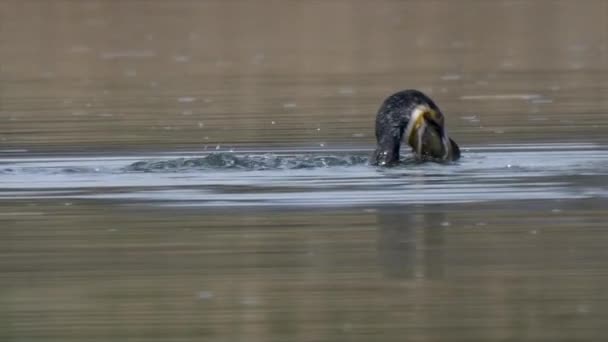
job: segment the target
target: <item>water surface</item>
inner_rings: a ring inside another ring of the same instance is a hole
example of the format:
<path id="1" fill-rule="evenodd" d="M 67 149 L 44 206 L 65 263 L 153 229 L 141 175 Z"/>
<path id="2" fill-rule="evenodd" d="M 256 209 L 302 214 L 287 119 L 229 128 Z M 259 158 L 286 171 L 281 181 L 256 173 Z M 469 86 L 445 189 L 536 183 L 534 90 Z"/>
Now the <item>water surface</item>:
<path id="1" fill-rule="evenodd" d="M 607 335 L 608 249 L 608 2 L 602 0 L 570 1 L 395 1 L 387 0 L 277 1 L 273 0 L 139 1 L 4 1 L 0 8 L 0 341 L 250 341 L 602 341 Z M 371 167 L 367 162 L 374 145 L 374 114 L 385 96 L 405 88 L 421 89 L 434 99 L 445 114 L 450 135 L 463 147 L 463 159 L 453 164 L 416 163 L 406 154 L 402 165 L 391 169 Z"/>
<path id="2" fill-rule="evenodd" d="M 509 145 L 467 148 L 462 159 L 451 164 L 417 163 L 413 158 L 405 156 L 397 168 L 380 168 L 369 165 L 369 151 L 344 150 L 261 152 L 263 151 L 219 152 L 200 155 L 195 152 L 183 152 L 179 155 L 161 154 L 154 156 L 117 156 L 25 157 L 0 160 L 2 175 L 0 199 L 91 199 L 122 200 L 150 205 L 216 207 L 229 208 L 235 206 L 364 206 L 384 204 L 429 204 L 544 199 L 605 198 L 608 194 L 608 149 L 594 144 Z"/>

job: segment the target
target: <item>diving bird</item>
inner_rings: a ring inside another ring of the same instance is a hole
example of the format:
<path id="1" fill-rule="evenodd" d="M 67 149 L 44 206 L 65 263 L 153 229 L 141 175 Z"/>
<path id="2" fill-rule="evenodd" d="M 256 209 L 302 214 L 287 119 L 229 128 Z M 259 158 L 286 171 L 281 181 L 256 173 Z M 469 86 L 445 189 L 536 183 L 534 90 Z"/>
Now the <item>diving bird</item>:
<path id="1" fill-rule="evenodd" d="M 372 156 L 371 164 L 382 166 L 392 166 L 399 163 L 399 154 L 402 141 L 404 141 L 411 147 L 416 159 L 421 161 L 428 160 L 441 162 L 454 161 L 460 159 L 460 150 L 457 144 L 448 137 L 445 126 L 445 119 L 443 114 L 436 104 L 425 94 L 417 90 L 405 90 L 396 93 L 385 99 L 378 111 L 376 119 L 375 133 L 377 142 L 377 147 Z"/>

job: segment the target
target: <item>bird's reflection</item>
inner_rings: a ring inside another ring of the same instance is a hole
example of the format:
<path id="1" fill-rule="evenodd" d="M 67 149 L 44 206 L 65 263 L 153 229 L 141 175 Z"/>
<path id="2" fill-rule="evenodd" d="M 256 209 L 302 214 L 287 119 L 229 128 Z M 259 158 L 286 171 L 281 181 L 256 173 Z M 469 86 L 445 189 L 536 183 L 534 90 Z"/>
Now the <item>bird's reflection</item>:
<path id="1" fill-rule="evenodd" d="M 384 210 L 377 213 L 377 221 L 379 229 L 378 251 L 379 259 L 382 268 L 388 277 L 409 279 L 422 277 L 432 279 L 442 278 L 444 274 L 444 245 L 445 239 L 444 235 L 446 227 L 449 223 L 445 213 L 431 212 L 416 208 Z"/>

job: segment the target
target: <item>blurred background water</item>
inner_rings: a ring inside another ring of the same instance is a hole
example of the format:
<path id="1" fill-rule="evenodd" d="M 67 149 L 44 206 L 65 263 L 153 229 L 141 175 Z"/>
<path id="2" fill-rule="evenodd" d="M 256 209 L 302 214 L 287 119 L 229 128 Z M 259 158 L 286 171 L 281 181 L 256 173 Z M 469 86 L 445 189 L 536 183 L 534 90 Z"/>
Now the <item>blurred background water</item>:
<path id="1" fill-rule="evenodd" d="M 608 274 L 605 270 L 608 214 L 608 3 L 604 1 L 303 1 L 5 1 L 0 4 L 0 341 L 276 341 L 601 340 L 606 334 Z M 373 124 L 375 112 L 386 95 L 407 87 L 426 91 L 445 112 L 450 135 L 463 147 L 463 160 L 451 165 L 416 164 L 406 156 L 404 165 L 387 171 L 366 165 L 374 145 Z"/>

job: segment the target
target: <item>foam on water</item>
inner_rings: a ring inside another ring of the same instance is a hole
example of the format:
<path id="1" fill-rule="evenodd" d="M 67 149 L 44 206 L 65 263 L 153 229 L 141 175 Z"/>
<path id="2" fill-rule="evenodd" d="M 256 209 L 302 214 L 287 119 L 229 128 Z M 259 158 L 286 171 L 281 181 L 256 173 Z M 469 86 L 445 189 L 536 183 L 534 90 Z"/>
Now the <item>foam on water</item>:
<path id="1" fill-rule="evenodd" d="M 463 157 L 459 162 L 447 165 L 432 163 L 419 164 L 406 157 L 398 168 L 380 168 L 368 165 L 369 151 L 336 150 L 332 151 L 310 151 L 218 153 L 199 155 L 194 151 L 171 155 L 167 154 L 99 157 L 38 157 L 23 155 L 0 158 L 0 200 L 57 198 L 66 200 L 91 199 L 156 205 L 216 207 L 245 206 L 360 206 L 394 204 L 450 203 L 498 201 L 591 198 L 596 197 L 608 197 L 608 148 L 589 144 L 501 145 L 464 149 Z"/>

